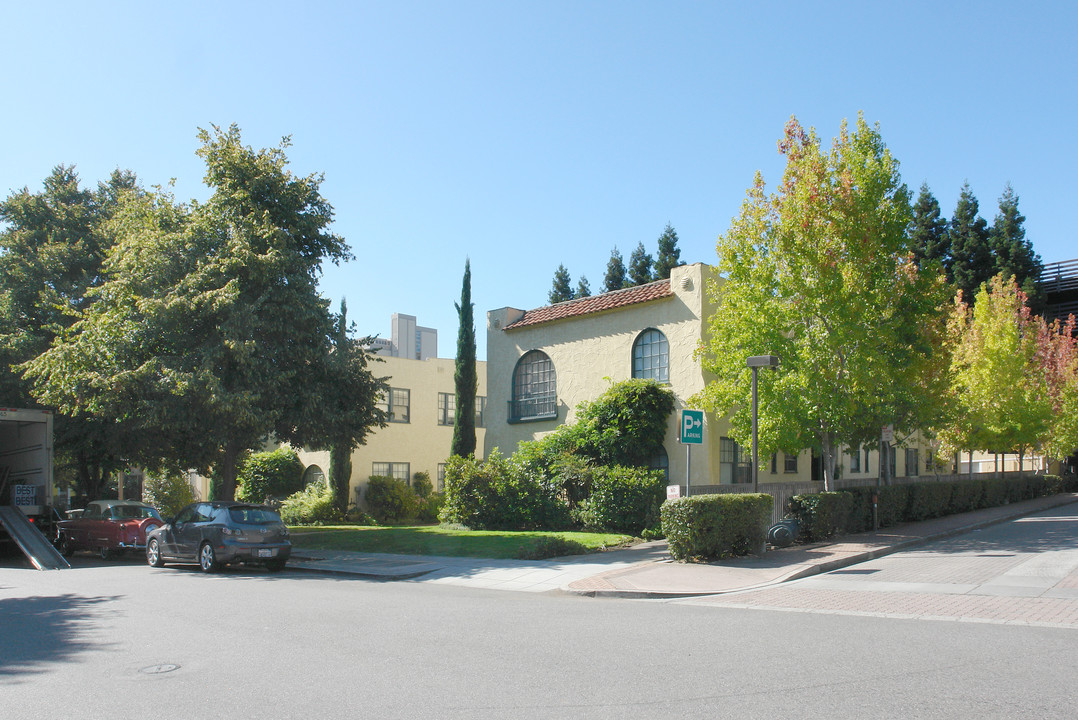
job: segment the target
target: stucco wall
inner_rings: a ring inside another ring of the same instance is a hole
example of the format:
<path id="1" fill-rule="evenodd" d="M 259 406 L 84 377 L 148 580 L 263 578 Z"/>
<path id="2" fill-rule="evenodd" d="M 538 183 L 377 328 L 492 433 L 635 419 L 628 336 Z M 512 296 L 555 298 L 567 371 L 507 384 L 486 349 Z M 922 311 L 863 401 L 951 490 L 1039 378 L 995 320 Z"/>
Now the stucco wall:
<path id="1" fill-rule="evenodd" d="M 669 381 L 676 398 L 676 409 L 669 421 L 664 443 L 669 458 L 671 483 L 684 484 L 686 477 L 686 448 L 679 443 L 679 417 L 689 397 L 703 389 L 707 378 L 694 354 L 704 334 L 704 318 L 711 314 L 704 292 L 705 277 L 717 281 L 710 267 L 700 263 L 674 268 L 670 277 L 673 296 L 592 314 L 505 330 L 507 326 L 523 317 L 523 311 L 509 307 L 488 312 L 487 339 L 488 404 L 490 421 L 485 443 L 486 453 L 498 447 L 504 455 L 512 453 L 520 442 L 536 439 L 575 418 L 578 403 L 597 398 L 611 383 L 632 377 L 632 345 L 642 331 L 655 327 L 668 338 L 670 356 Z M 508 424 L 508 406 L 511 398 L 513 373 L 519 359 L 534 348 L 544 351 L 552 361 L 557 376 L 558 419 Z M 719 484 L 719 438 L 728 434 L 728 422 L 709 413 L 705 420 L 705 444 L 691 448 L 691 484 L 696 485 Z M 807 452 L 796 474 L 777 473 L 782 480 L 807 481 L 811 471 Z M 770 470 L 770 458 L 760 464 Z"/>
<path id="2" fill-rule="evenodd" d="M 389 423 L 387 427 L 374 430 L 364 445 L 357 448 L 352 454 L 351 500 L 355 501 L 357 489 L 364 490 L 376 462 L 409 463 L 409 475 L 425 470 L 438 488 L 438 465 L 445 462 L 449 454 L 453 432 L 452 419 L 448 425 L 438 425 L 438 393 L 455 393 L 454 376 L 455 360 L 444 358 L 417 360 L 400 357 L 381 356 L 384 361 L 370 365 L 373 374 L 379 377 L 388 377 L 387 383 L 393 388 L 401 388 L 410 390 L 410 423 Z M 300 450 L 299 455 L 305 466 L 316 465 L 329 474 L 329 452 Z M 486 363 L 480 360 L 477 364 L 478 384 L 477 396 L 486 396 Z M 482 453 L 485 443 L 486 427 L 476 427 L 477 453 Z M 484 425 L 489 426 L 491 420 L 487 415 Z"/>

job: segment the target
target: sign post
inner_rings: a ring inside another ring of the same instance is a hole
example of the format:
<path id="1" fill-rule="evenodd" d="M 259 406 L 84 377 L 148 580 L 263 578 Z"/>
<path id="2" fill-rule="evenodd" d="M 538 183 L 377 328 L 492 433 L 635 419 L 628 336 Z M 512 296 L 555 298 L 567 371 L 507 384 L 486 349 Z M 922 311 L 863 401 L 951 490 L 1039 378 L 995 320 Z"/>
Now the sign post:
<path id="1" fill-rule="evenodd" d="M 690 496 L 691 445 L 703 443 L 703 426 L 704 412 L 699 410 L 682 409 L 680 442 L 686 446 L 686 497 Z"/>

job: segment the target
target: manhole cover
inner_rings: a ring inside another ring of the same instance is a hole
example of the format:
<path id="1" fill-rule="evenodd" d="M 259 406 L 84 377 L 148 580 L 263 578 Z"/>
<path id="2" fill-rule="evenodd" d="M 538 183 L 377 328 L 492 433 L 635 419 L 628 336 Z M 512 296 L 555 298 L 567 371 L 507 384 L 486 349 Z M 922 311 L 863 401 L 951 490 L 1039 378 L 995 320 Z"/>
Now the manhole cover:
<path id="1" fill-rule="evenodd" d="M 178 669 L 180 665 L 172 664 L 158 664 L 141 669 L 140 672 L 144 674 L 164 674 Z"/>

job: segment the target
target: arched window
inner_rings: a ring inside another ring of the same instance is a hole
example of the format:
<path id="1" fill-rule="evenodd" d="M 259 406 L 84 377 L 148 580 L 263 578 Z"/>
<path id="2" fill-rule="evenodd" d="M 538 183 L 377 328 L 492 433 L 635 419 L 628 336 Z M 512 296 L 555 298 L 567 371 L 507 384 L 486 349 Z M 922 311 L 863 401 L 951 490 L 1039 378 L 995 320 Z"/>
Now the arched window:
<path id="1" fill-rule="evenodd" d="M 669 467 L 669 459 L 665 448 L 660 446 L 657 454 L 650 459 L 649 464 L 649 469 L 656 470 L 663 470 L 666 480 L 668 483 L 670 478 Z"/>
<path id="2" fill-rule="evenodd" d="M 663 333 L 651 327 L 641 333 L 633 344 L 632 357 L 632 378 L 652 379 L 664 383 L 669 382 L 669 354 L 668 341 Z"/>
<path id="3" fill-rule="evenodd" d="M 509 410 L 509 422 L 539 419 L 557 418 L 556 376 L 553 364 L 546 354 L 538 350 L 532 350 L 520 358 L 514 371 L 512 383 L 512 393 Z"/>
<path id="4" fill-rule="evenodd" d="M 315 483 L 325 483 L 326 481 L 325 474 L 319 466 L 315 465 L 310 465 L 305 469 L 302 480 L 304 487 L 310 486 Z"/>

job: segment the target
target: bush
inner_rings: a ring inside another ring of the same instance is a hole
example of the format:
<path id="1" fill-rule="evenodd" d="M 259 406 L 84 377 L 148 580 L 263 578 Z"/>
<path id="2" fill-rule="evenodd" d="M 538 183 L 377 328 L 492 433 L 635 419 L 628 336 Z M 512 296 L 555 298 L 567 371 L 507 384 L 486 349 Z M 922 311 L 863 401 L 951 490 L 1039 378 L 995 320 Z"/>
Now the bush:
<path id="1" fill-rule="evenodd" d="M 415 493 L 419 498 L 424 499 L 429 497 L 433 491 L 433 484 L 428 473 L 424 471 L 418 471 L 413 475 L 412 488 Z"/>
<path id="2" fill-rule="evenodd" d="M 725 495 L 701 495 L 666 501 L 661 507 L 662 529 L 668 541 L 671 554 L 677 560 L 704 561 L 757 552 L 764 548 L 771 516 L 773 499 L 770 495 L 745 493 Z"/>
<path id="3" fill-rule="evenodd" d="M 517 559 L 537 560 L 574 555 L 587 554 L 587 548 L 582 543 L 557 536 L 547 536 L 539 538 L 533 543 L 521 547 L 517 554 Z"/>
<path id="4" fill-rule="evenodd" d="M 578 451 L 598 464 L 634 466 L 646 465 L 661 449 L 666 430 L 667 419 L 674 408 L 674 396 L 670 388 L 654 380 L 632 379 L 616 382 L 594 401 L 581 403 L 577 408 L 580 446 Z"/>
<path id="5" fill-rule="evenodd" d="M 365 502 L 370 513 L 379 524 L 398 524 L 417 518 L 420 508 L 421 500 L 406 481 L 384 476 L 371 476 L 368 481 L 365 497 Z"/>
<path id="6" fill-rule="evenodd" d="M 790 514 L 798 520 L 802 537 L 805 541 L 812 542 L 821 540 L 848 532 L 850 518 L 854 505 L 854 495 L 848 492 L 823 492 L 794 496 L 789 503 Z"/>
<path id="7" fill-rule="evenodd" d="M 951 503 L 952 483 L 946 482 L 919 482 L 908 485 L 908 498 L 906 511 L 902 520 L 909 522 L 915 522 L 939 517 L 947 513 Z"/>
<path id="8" fill-rule="evenodd" d="M 439 514 L 441 509 L 444 504 L 444 494 L 440 493 L 432 493 L 425 498 L 421 498 L 417 516 L 417 520 L 423 523 L 437 523 Z"/>
<path id="9" fill-rule="evenodd" d="M 968 479 L 951 482 L 952 492 L 948 510 L 948 514 L 955 514 L 969 512 L 983 507 L 985 491 L 985 482 L 980 479 Z"/>
<path id="10" fill-rule="evenodd" d="M 905 516 L 909 495 L 909 485 L 892 485 L 878 488 L 878 523 L 880 528 L 897 526 L 905 521 Z"/>
<path id="11" fill-rule="evenodd" d="M 311 485 L 285 498 L 280 507 L 280 514 L 285 523 L 291 525 L 307 525 L 339 522 L 341 518 L 340 514 L 335 505 L 333 494 L 326 483 L 312 483 Z"/>
<path id="12" fill-rule="evenodd" d="M 296 453 L 289 448 L 283 447 L 273 451 L 249 453 L 241 464 L 237 476 L 236 499 L 247 502 L 261 503 L 286 497 L 301 490 L 304 468 Z"/>
<path id="13" fill-rule="evenodd" d="M 585 528 L 631 534 L 638 537 L 646 528 L 654 527 L 660 520 L 660 508 L 665 496 L 666 481 L 663 472 L 634 467 L 611 466 L 595 468 L 592 474 L 590 494 L 583 503 L 579 516 Z"/>
<path id="14" fill-rule="evenodd" d="M 529 472 L 530 462 L 509 462 L 495 449 L 485 460 L 452 456 L 447 463 L 445 479 L 445 502 L 439 514 L 442 523 L 456 523 L 476 529 L 535 529 L 540 527 L 559 529 L 568 523 L 568 506 L 555 485 L 542 473 L 537 477 Z"/>
<path id="15" fill-rule="evenodd" d="M 187 478 L 186 473 L 175 471 L 166 471 L 159 476 L 151 476 L 147 475 L 144 481 L 142 497 L 143 501 L 158 509 L 164 519 L 173 517 L 186 505 L 198 500 L 194 490 Z"/>

